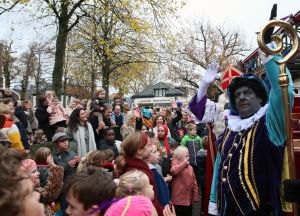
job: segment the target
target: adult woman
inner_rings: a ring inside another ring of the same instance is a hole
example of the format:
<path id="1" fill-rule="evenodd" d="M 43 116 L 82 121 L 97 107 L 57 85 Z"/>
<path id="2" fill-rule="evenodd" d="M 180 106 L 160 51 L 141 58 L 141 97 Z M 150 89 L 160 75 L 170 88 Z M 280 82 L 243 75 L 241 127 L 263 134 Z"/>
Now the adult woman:
<path id="1" fill-rule="evenodd" d="M 147 164 L 144 160 L 148 159 L 151 149 L 151 143 L 149 138 L 146 134 L 139 132 L 135 132 L 128 135 L 125 139 L 122 144 L 122 148 L 125 154 L 120 156 L 116 160 L 116 167 L 119 172 L 118 174 L 122 174 L 129 171 L 135 170 L 139 170 L 143 172 L 149 177 L 150 183 L 153 187 L 155 193 L 155 197 L 153 203 L 159 215 L 163 215 L 162 212 L 162 207 L 158 201 L 156 187 L 153 175 Z"/>
<path id="2" fill-rule="evenodd" d="M 154 132 L 157 136 L 158 127 L 163 125 L 167 125 L 166 124 L 165 118 L 161 115 L 159 115 L 155 117 L 154 122 L 154 126 L 156 127 L 152 128 L 152 132 Z M 171 137 L 170 131 L 168 127 L 168 137 Z"/>
<path id="3" fill-rule="evenodd" d="M 48 141 L 51 141 L 53 134 L 54 136 L 55 130 L 55 126 L 50 125 L 49 118 L 52 116 L 47 112 L 48 104 L 49 106 L 48 99 L 44 96 L 40 96 L 39 99 L 39 103 L 36 110 L 35 115 L 38 121 L 38 125 L 39 129 L 42 129 L 47 138 Z"/>
<path id="4" fill-rule="evenodd" d="M 168 154 L 170 153 L 170 147 L 171 147 L 175 144 L 175 140 L 170 137 L 168 137 L 168 132 L 169 134 L 168 127 L 166 125 L 162 125 L 158 127 L 157 133 L 157 137 L 160 143 L 161 147 L 165 148 Z"/>
<path id="5" fill-rule="evenodd" d="M 85 157 L 86 153 L 90 151 L 96 150 L 96 143 L 95 141 L 93 129 L 91 125 L 87 120 L 87 115 L 85 110 L 81 108 L 76 108 L 71 114 L 70 119 L 68 123 L 68 127 L 66 131 L 67 136 L 70 138 L 69 143 L 71 147 L 71 149 L 81 157 Z"/>

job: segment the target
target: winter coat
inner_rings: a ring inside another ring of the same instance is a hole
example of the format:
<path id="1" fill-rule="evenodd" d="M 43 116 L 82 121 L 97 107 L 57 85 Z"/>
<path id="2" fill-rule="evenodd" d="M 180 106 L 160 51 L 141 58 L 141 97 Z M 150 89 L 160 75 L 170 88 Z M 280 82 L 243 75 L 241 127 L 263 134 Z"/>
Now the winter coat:
<path id="1" fill-rule="evenodd" d="M 38 121 L 38 125 L 39 129 L 42 129 L 47 138 L 48 141 L 51 141 L 53 136 L 55 132 L 55 126 L 50 125 L 49 117 L 51 116 L 47 111 L 47 107 L 39 106 L 38 106 L 36 110 L 35 115 Z"/>
<path id="2" fill-rule="evenodd" d="M 197 166 L 197 154 L 200 149 L 202 145 L 202 139 L 197 135 L 186 134 L 182 139 L 181 144 L 182 145 L 187 147 L 189 152 L 190 160 L 190 164 L 194 166 Z"/>
<path id="3" fill-rule="evenodd" d="M 77 167 L 73 167 L 69 166 L 68 161 L 74 159 L 74 158 L 76 155 L 76 153 L 75 152 L 71 150 L 67 151 L 59 151 L 56 149 L 54 149 L 52 153 L 53 159 L 53 160 L 55 163 L 56 164 L 63 167 L 64 169 L 64 181 L 70 176 L 74 175 L 76 172 Z"/>
<path id="4" fill-rule="evenodd" d="M 4 133 L 8 138 L 11 144 L 11 146 L 12 148 L 17 150 L 21 152 L 21 153 L 25 153 L 25 150 L 21 140 L 21 136 L 18 128 L 11 117 L 5 116 L 5 122 L 3 127 L 2 130 Z"/>
<path id="5" fill-rule="evenodd" d="M 151 164 L 149 164 L 149 168 L 150 168 L 153 174 L 156 186 L 157 186 L 158 199 L 161 205 L 164 206 L 168 204 L 169 204 L 170 200 L 170 194 L 167 183 L 165 182 L 163 178 L 159 173 L 155 166 Z"/>
<path id="6" fill-rule="evenodd" d="M 36 189 L 41 194 L 40 201 L 42 203 L 45 205 L 45 211 L 47 216 L 51 216 L 55 214 L 51 211 L 51 205 L 58 197 L 61 192 L 61 188 L 62 188 L 64 174 L 63 171 L 63 167 L 59 166 L 53 166 L 49 168 L 49 170 L 48 177 L 46 186 L 44 187 L 40 187 Z"/>
<path id="7" fill-rule="evenodd" d="M 199 195 L 197 183 L 192 166 L 189 165 L 186 161 L 182 161 L 182 162 L 175 158 L 173 158 L 172 161 L 171 170 L 171 174 L 173 177 L 171 184 L 171 200 L 174 205 L 178 205 L 189 206 L 194 202 L 198 202 L 199 200 Z"/>
<path id="8" fill-rule="evenodd" d="M 17 117 L 22 124 L 25 130 L 26 128 L 27 130 L 28 124 L 28 119 L 26 114 L 22 108 L 23 107 L 17 106 L 15 109 L 14 115 Z"/>
<path id="9" fill-rule="evenodd" d="M 51 116 L 49 121 L 51 126 L 52 125 L 53 125 L 57 123 L 62 121 L 66 121 L 67 120 L 65 116 L 67 115 L 66 111 L 65 110 L 61 104 L 58 104 L 56 107 L 53 103 L 52 105 L 48 106 L 47 111 Z"/>
<path id="10" fill-rule="evenodd" d="M 15 123 L 18 128 L 20 135 L 21 141 L 23 145 L 23 147 L 27 150 L 31 149 L 30 148 L 29 139 L 26 131 L 23 125 L 20 121 L 17 120 L 19 119 L 15 119 Z"/>

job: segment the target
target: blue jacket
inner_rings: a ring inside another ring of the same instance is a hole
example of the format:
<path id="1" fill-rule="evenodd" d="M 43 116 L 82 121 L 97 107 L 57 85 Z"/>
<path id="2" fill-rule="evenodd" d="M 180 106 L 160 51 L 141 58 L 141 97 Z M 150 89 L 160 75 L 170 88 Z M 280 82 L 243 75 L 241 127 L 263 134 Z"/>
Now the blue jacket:
<path id="1" fill-rule="evenodd" d="M 165 182 L 163 178 L 158 172 L 156 168 L 151 164 L 149 164 L 149 168 L 150 168 L 153 174 L 157 190 L 158 198 L 159 201 L 162 206 L 169 204 L 170 200 L 170 194 L 167 183 Z"/>

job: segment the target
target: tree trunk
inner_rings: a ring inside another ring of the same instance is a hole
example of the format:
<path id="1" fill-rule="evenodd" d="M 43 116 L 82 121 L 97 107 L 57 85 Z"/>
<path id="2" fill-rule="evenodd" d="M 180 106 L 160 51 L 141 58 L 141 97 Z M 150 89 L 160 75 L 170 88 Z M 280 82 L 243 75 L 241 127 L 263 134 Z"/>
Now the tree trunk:
<path id="1" fill-rule="evenodd" d="M 62 89 L 62 82 L 64 67 L 66 46 L 68 34 L 68 20 L 66 17 L 65 19 L 61 19 L 61 21 L 59 21 L 59 28 L 57 37 L 56 42 L 55 61 L 54 68 L 52 76 L 52 81 L 53 89 L 55 92 L 57 97 L 60 98 Z"/>
<path id="2" fill-rule="evenodd" d="M 21 96 L 21 101 L 24 101 L 25 99 L 28 86 L 28 76 L 26 77 L 25 75 L 22 81 L 21 89 L 21 93 L 20 98 Z"/>
<path id="3" fill-rule="evenodd" d="M 4 67 L 3 69 L 5 80 L 5 88 L 10 88 L 11 79 L 10 78 L 9 62 L 8 60 L 7 62 L 5 62 L 3 63 Z"/>
<path id="4" fill-rule="evenodd" d="M 66 96 L 67 82 L 67 75 L 68 74 L 64 73 L 64 78 L 63 93 L 63 106 L 66 107 Z"/>
<path id="5" fill-rule="evenodd" d="M 94 67 L 91 75 L 91 89 L 90 96 L 92 97 L 94 94 L 96 89 L 95 88 L 95 81 L 96 73 Z"/>
<path id="6" fill-rule="evenodd" d="M 107 67 L 103 67 L 102 70 L 103 70 L 102 73 L 102 87 L 105 91 L 105 98 L 108 102 L 109 100 L 109 68 Z"/>

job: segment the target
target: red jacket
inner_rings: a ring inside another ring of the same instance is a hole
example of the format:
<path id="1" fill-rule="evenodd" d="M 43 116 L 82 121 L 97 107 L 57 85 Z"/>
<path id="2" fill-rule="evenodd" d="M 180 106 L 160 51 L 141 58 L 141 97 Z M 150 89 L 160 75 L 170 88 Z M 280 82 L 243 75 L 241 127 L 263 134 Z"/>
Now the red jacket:
<path id="1" fill-rule="evenodd" d="M 198 202 L 199 200 L 199 195 L 197 183 L 194 173 L 193 168 L 185 161 L 181 162 L 178 160 L 173 158 L 172 161 L 171 170 L 171 174 L 173 177 L 171 185 L 172 190 L 171 191 L 171 200 L 174 205 L 180 205 L 187 206 L 192 205 L 193 201 Z"/>
<path id="2" fill-rule="evenodd" d="M 159 202 L 157 194 L 157 191 L 156 186 L 152 172 L 146 163 L 142 160 L 137 158 L 131 157 L 126 156 L 126 163 L 125 172 L 131 171 L 134 170 L 139 170 L 143 172 L 148 176 L 150 183 L 153 187 L 154 191 L 154 197 L 153 204 L 159 216 L 163 216 L 163 208 Z"/>

